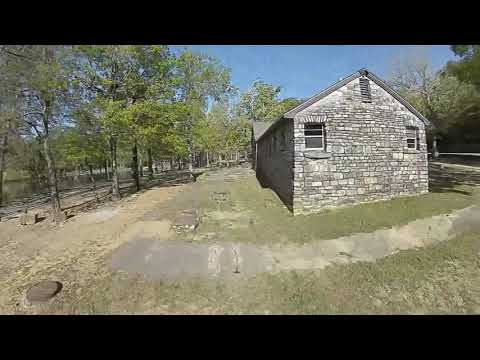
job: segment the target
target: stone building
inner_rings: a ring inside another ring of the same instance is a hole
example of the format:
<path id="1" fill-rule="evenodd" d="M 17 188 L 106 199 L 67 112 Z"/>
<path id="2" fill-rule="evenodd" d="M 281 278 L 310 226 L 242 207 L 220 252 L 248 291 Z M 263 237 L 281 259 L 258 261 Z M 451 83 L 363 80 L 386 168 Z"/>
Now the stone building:
<path id="1" fill-rule="evenodd" d="M 375 75 L 365 69 L 361 69 L 310 98 L 285 114 L 266 128 L 254 124 L 253 133 L 255 168 L 259 181 L 274 190 L 294 214 L 306 214 L 345 204 L 390 199 L 394 197 L 420 194 L 428 192 L 428 164 L 425 128 L 428 121 L 403 98 Z"/>

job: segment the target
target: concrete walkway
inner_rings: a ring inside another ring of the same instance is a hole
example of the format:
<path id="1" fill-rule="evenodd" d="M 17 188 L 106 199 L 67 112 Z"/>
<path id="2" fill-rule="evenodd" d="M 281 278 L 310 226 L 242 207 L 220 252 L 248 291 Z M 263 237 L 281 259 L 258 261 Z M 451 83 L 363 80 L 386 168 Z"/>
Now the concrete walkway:
<path id="1" fill-rule="evenodd" d="M 294 245 L 281 245 L 270 247 L 228 243 L 205 244 L 180 241 L 174 241 L 148 236 L 144 233 L 134 234 L 133 239 L 121 246 L 111 255 L 110 264 L 111 269 L 140 274 L 156 279 L 171 279 L 181 277 L 200 277 L 205 278 L 251 276 L 263 272 L 274 272 L 288 270 L 320 269 L 333 264 L 343 264 L 361 261 L 373 261 L 406 249 L 419 248 L 450 239 L 467 232 L 480 230 L 480 207 L 472 206 L 452 213 L 414 221 L 406 225 L 368 233 L 362 233 L 330 240 L 317 240 L 302 246 Z"/>

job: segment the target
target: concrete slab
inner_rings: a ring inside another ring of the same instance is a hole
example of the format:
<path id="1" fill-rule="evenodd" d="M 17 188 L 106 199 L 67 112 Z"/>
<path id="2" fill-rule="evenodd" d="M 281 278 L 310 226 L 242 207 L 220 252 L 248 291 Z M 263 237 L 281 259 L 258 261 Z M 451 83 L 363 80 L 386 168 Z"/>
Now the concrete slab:
<path id="1" fill-rule="evenodd" d="M 188 276 L 195 276 L 207 278 L 212 278 L 220 276 L 251 276 L 260 272 L 273 271 L 274 259 L 265 251 L 254 246 L 229 244 L 216 244 L 212 245 L 150 239 L 143 238 L 131 241 L 118 248 L 111 256 L 110 266 L 112 270 L 120 270 L 132 273 L 142 274 L 148 277 L 156 279 L 171 279 Z"/>
<path id="2" fill-rule="evenodd" d="M 196 230 L 200 222 L 200 215 L 196 209 L 189 209 L 191 210 L 186 210 L 177 215 L 172 224 L 172 228 L 177 232 L 192 231 Z"/>

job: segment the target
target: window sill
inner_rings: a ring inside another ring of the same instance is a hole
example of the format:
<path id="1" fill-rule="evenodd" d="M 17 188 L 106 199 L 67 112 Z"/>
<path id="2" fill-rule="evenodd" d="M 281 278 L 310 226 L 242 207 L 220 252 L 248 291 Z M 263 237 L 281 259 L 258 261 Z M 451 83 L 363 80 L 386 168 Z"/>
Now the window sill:
<path id="1" fill-rule="evenodd" d="M 420 154 L 421 152 L 420 150 L 412 149 L 404 149 L 403 153 L 408 154 Z"/>
<path id="2" fill-rule="evenodd" d="M 315 150 L 311 149 L 313 150 L 305 150 L 304 152 L 304 156 L 305 158 L 314 159 L 326 159 L 331 157 L 331 153 L 328 153 L 323 150 Z"/>

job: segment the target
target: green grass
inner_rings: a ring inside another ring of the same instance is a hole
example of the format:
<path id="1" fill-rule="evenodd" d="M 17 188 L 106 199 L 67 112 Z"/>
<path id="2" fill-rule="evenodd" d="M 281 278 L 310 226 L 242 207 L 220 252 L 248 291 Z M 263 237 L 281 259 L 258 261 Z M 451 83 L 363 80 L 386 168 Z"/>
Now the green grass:
<path id="1" fill-rule="evenodd" d="M 373 263 L 361 262 L 345 265 L 334 265 L 321 270 L 264 273 L 248 279 L 240 277 L 228 280 L 207 280 L 192 278 L 179 281 L 155 281 L 120 273 L 106 273 L 103 277 L 93 278 L 76 293 L 75 281 L 70 281 L 72 288 L 66 288 L 57 302 L 41 311 L 48 313 L 125 313 L 264 314 L 336 314 L 340 313 L 363 314 L 446 313 L 480 313 L 480 233 L 471 233 L 419 250 L 406 250 Z M 389 201 L 358 205 L 309 216 L 293 216 L 270 190 L 261 188 L 254 178 L 244 178 L 236 182 L 201 182 L 186 186 L 180 194 L 159 210 L 174 217 L 178 210 L 195 207 L 207 214 L 217 210 L 224 215 L 222 219 L 207 218 L 198 229 L 198 233 L 217 232 L 215 240 L 251 242 L 262 244 L 290 241 L 299 243 L 319 239 L 335 238 L 358 232 L 370 232 L 381 228 L 404 224 L 416 219 L 446 213 L 474 204 L 479 204 L 480 194 L 475 176 L 461 177 L 459 172 L 445 172 L 431 172 L 432 192 L 416 197 L 400 198 Z M 230 191 L 232 201 L 219 206 L 210 197 L 211 191 Z"/>
<path id="2" fill-rule="evenodd" d="M 275 275 L 262 275 L 257 280 L 256 288 L 262 288 L 261 294 L 268 294 L 270 305 L 273 312 L 303 314 L 316 313 L 480 313 L 480 234 L 470 234 L 421 250 L 406 250 L 373 263 L 357 263 L 349 265 L 339 265 L 328 267 L 322 271 L 298 272 L 288 272 Z M 256 306 L 250 307 L 246 300 L 247 312 L 253 311 Z M 261 299 L 256 298 L 253 303 L 261 303 Z M 249 299 L 244 293 L 243 298 Z"/>
<path id="3" fill-rule="evenodd" d="M 272 190 L 261 188 L 254 176 L 231 182 L 211 182 L 197 183 L 182 192 L 174 201 L 175 210 L 195 207 L 205 214 L 220 210 L 224 215 L 219 219 L 210 219 L 207 215 L 198 230 L 199 236 L 208 233 L 216 233 L 215 241 L 220 240 L 264 244 L 276 244 L 283 242 L 305 243 L 320 239 L 331 239 L 360 232 L 371 232 L 379 229 L 402 225 L 414 220 L 447 213 L 475 204 L 480 204 L 480 188 L 471 182 L 451 182 L 447 185 L 443 179 L 432 177 L 431 192 L 417 196 L 399 198 L 387 201 L 355 205 L 333 210 L 328 210 L 318 214 L 293 216 Z M 231 201 L 220 205 L 210 199 L 211 191 L 229 191 L 231 196 Z M 439 175 L 432 171 L 433 175 Z"/>
<path id="4" fill-rule="evenodd" d="M 457 314 L 480 313 L 480 234 L 469 234 L 419 250 L 406 250 L 373 263 L 357 263 L 346 265 L 333 265 L 322 270 L 306 271 L 291 271 L 274 274 L 265 273 L 249 279 L 239 278 L 228 281 L 222 280 L 203 280 L 194 278 L 180 281 L 153 281 L 140 277 L 116 273 L 104 278 L 92 281 L 81 294 L 63 298 L 63 303 L 44 309 L 44 313 L 147 313 L 240 314 L 384 314 L 432 313 L 437 314 L 453 313 Z"/>

